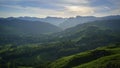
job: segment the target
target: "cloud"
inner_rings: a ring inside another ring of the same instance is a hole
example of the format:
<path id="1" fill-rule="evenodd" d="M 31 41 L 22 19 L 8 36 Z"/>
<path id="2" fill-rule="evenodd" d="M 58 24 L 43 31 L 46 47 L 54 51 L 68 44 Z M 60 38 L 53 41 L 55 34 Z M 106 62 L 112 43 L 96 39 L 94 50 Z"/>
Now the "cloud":
<path id="1" fill-rule="evenodd" d="M 6 10 L 6 13 L 4 13 L 6 17 L 6 15 L 10 15 L 13 14 L 14 15 L 16 14 L 16 15 L 22 15 L 25 16 L 26 15 L 26 16 L 30 16 L 32 15 L 37 17 L 45 17 L 45 16 L 57 16 L 58 15 L 58 16 L 61 16 L 64 13 L 60 11 L 52 10 L 52 9 L 38 8 L 38 7 L 22 7 L 22 6 L 18 6 L 17 4 L 16 6 L 14 5 L 13 7 L 12 5 L 0 5 L 1 6 L 5 8 L 7 7 L 7 8 L 10 8 L 11 10 L 13 10 L 13 12 L 9 12 L 8 14 Z M 17 11 L 17 12 L 14 12 L 14 11 Z M 2 12 L 3 13 L 3 12 Z M 2 14 L 3 15 L 3 14 Z"/>
<path id="2" fill-rule="evenodd" d="M 118 7 L 120 6 L 120 1 L 118 0 L 109 0 L 109 1 Z"/>
<path id="3" fill-rule="evenodd" d="M 49 16 L 66 17 L 74 16 L 79 15 L 86 16 L 90 15 L 95 16 L 102 16 L 116 14 L 120 14 L 119 9 L 120 9 L 119 5 L 120 7 L 120 1 L 118 0 L 103 0 L 105 1 L 99 0 L 11 0 L 13 1 L 7 0 L 0 0 L 0 9 L 1 7 L 0 12 L 1 16 L 29 16 L 44 17 Z M 7 11 L 5 10 L 6 8 L 7 10 Z"/>
<path id="4" fill-rule="evenodd" d="M 12 9 L 10 10 L 14 9 L 13 10 L 14 13 L 10 12 L 12 13 L 9 12 L 10 14 L 14 14 L 16 13 L 14 11 L 17 10 L 16 14 L 18 15 L 22 14 L 23 15 L 28 15 L 26 16 L 30 15 L 28 16 L 33 15 L 37 17 L 41 17 L 45 16 L 43 17 L 48 16 L 54 16 L 67 17 L 79 15 L 92 15 L 94 12 L 94 8 L 90 7 L 80 6 L 63 6 L 65 7 L 61 10 L 48 9 L 35 7 L 24 7 L 16 5 L 17 6 L 13 5 L 15 6 L 5 5 L 0 5 L 3 7 L 7 7 Z M 10 15 L 8 13 L 6 14 Z"/>
<path id="5" fill-rule="evenodd" d="M 89 3 L 89 1 L 87 0 L 55 0 L 55 3 L 59 4 L 63 4 L 66 5 L 64 4 L 69 5 L 84 5 Z"/>
<path id="6" fill-rule="evenodd" d="M 66 6 L 66 9 L 70 12 L 76 13 L 85 14 L 94 13 L 94 8 L 90 7 L 82 6 Z"/>

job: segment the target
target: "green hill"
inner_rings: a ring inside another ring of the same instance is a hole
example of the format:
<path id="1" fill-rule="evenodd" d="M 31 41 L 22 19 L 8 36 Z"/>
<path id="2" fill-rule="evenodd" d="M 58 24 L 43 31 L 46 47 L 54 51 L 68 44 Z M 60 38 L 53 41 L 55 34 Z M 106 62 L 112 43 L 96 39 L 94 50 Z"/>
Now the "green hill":
<path id="1" fill-rule="evenodd" d="M 31 35 L 36 35 L 48 33 L 58 32 L 62 30 L 60 28 L 49 23 L 38 21 L 34 21 L 22 20 L 14 18 L 0 18 L 0 32 L 1 30 L 0 36 L 3 32 L 4 36 L 6 33 L 6 35 L 10 34 L 14 35 L 18 34 L 16 35 L 28 35 L 26 36 Z"/>
<path id="2" fill-rule="evenodd" d="M 35 37 L 33 35 L 29 36 L 7 35 L 1 35 L 0 38 L 0 66 L 3 68 L 9 68 L 26 67 L 41 68 L 45 68 L 50 62 L 54 61 L 59 58 L 67 56 L 72 55 L 89 50 L 95 49 L 95 48 L 104 46 L 108 46 L 108 44 L 112 44 L 119 43 L 120 41 L 120 26 L 120 20 L 118 19 L 114 20 L 110 19 L 112 20 L 108 20 L 96 21 L 92 22 L 78 25 L 76 27 L 70 28 L 64 31 L 47 35 L 48 36 L 44 35 L 45 34 Z M 99 50 L 96 51 L 95 50 L 95 54 L 88 51 L 89 52 L 82 53 L 86 55 L 82 57 L 82 59 L 83 61 L 77 64 L 75 62 L 79 62 L 80 61 L 75 60 L 72 58 L 67 58 L 69 62 L 70 59 L 72 61 L 76 64 L 74 64 L 71 62 L 67 65 L 64 66 L 71 66 L 73 67 L 78 66 L 81 64 L 95 60 L 104 56 L 112 55 L 108 53 L 108 50 L 106 53 L 106 50 L 101 52 L 101 49 L 100 52 L 101 54 L 97 56 L 96 57 L 96 53 L 98 51 L 99 54 Z M 61 62 L 60 63 L 59 61 L 58 66 L 62 67 L 61 66 L 59 63 L 63 64 L 61 65 L 68 64 L 63 61 Z M 52 65 L 53 68 L 54 66 L 54 64 L 50 64 Z M 89 58 L 92 56 L 94 58 Z M 93 56 L 94 54 L 95 56 L 95 57 Z M 69 56 L 71 57 L 73 56 Z M 87 62 L 86 60 L 87 58 Z M 5 44 L 2 44 L 3 43 Z"/>
<path id="3" fill-rule="evenodd" d="M 103 57 L 99 59 L 93 61 L 79 66 L 73 67 L 74 68 L 120 68 L 120 54 L 116 54 L 114 55 Z"/>
<path id="4" fill-rule="evenodd" d="M 46 41 L 46 38 L 47 34 L 51 34 L 52 33 L 61 31 L 62 30 L 58 27 L 49 23 L 38 21 L 34 21 L 22 20 L 14 18 L 10 17 L 12 18 L 0 18 L 0 44 L 12 44 L 10 43 L 14 44 L 33 43 L 39 42 L 39 43 L 43 41 L 45 39 Z"/>
<path id="5" fill-rule="evenodd" d="M 98 48 L 97 49 L 84 52 L 69 56 L 65 57 L 62 58 L 57 60 L 49 65 L 50 67 L 51 68 L 120 68 L 120 45 L 117 44 L 117 45 L 104 47 Z"/>

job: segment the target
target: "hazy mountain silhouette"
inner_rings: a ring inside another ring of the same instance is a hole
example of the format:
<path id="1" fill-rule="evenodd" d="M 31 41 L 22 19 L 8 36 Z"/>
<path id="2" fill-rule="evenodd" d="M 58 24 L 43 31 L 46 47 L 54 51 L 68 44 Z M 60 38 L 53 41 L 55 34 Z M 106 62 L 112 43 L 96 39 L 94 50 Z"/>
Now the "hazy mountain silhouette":
<path id="1" fill-rule="evenodd" d="M 26 20 L 31 21 L 38 21 L 47 22 L 54 25 L 59 27 L 63 29 L 65 29 L 76 26 L 76 25 L 85 23 L 98 20 L 104 20 L 115 19 L 119 19 L 120 17 L 120 15 L 115 15 L 111 16 L 100 17 L 90 16 L 79 16 L 67 18 L 55 17 L 51 17 L 49 16 L 44 18 L 30 17 L 25 16 L 27 17 L 17 17 L 16 19 Z"/>
<path id="2" fill-rule="evenodd" d="M 116 19 L 120 19 L 120 15 L 116 15 L 112 16 L 101 17 L 87 16 L 78 16 L 69 18 L 58 26 L 62 27 L 61 28 L 65 29 L 76 26 L 76 25 L 85 23 L 94 21 L 99 20 L 105 20 Z"/>
<path id="3" fill-rule="evenodd" d="M 67 18 L 55 17 L 51 17 L 50 16 L 43 18 L 31 17 L 18 17 L 17 19 L 25 20 L 34 21 L 40 21 L 47 22 L 54 25 L 58 26 L 59 24 L 64 22 Z"/>
<path id="4" fill-rule="evenodd" d="M 0 33 L 7 34 L 5 33 L 12 34 L 20 34 L 33 35 L 31 34 L 36 35 L 47 33 L 49 33 L 58 32 L 62 30 L 56 26 L 53 25 L 49 23 L 39 21 L 35 21 L 21 20 L 11 17 L 9 18 L 0 18 L 0 31 L 3 31 Z"/>

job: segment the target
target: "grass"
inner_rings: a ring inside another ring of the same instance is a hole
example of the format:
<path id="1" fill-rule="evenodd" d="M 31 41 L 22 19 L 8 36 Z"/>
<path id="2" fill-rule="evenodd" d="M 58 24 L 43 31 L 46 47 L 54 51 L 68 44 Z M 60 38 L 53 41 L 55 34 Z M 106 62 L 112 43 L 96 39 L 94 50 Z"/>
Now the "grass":
<path id="1" fill-rule="evenodd" d="M 50 68 L 120 68 L 120 57 L 119 59 L 120 55 L 120 47 L 118 46 L 109 46 L 105 47 L 102 47 L 92 50 L 84 52 L 69 56 L 65 57 L 62 58 L 57 60 L 49 65 Z"/>

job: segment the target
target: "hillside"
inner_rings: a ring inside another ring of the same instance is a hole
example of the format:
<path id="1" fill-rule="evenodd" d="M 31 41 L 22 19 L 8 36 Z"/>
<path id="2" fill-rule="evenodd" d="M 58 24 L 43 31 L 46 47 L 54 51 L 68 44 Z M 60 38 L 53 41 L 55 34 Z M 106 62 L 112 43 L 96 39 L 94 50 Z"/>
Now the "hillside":
<path id="1" fill-rule="evenodd" d="M 73 17 L 69 18 L 62 23 L 59 24 L 60 27 L 64 29 L 70 28 L 75 26 L 79 24 L 82 24 L 88 22 L 94 21 L 98 19 L 97 17 L 91 16 L 84 16 L 86 17 L 82 16 L 75 16 L 77 17 Z"/>
<path id="2" fill-rule="evenodd" d="M 39 21 L 33 21 L 21 20 L 14 18 L 0 18 L 0 44 L 9 44 L 7 43 L 12 44 L 10 43 L 18 44 L 29 43 L 33 43 L 38 42 L 36 43 L 40 42 L 39 43 L 43 41 L 44 39 L 48 39 L 46 37 L 47 35 L 52 33 L 61 31 L 62 30 L 58 27 L 48 23 Z"/>
<path id="3" fill-rule="evenodd" d="M 47 22 L 53 25 L 59 26 L 59 24 L 64 22 L 67 18 L 55 17 L 51 17 L 50 16 L 43 18 L 31 17 L 18 17 L 17 19 L 25 20 L 32 21 L 38 21 Z"/>
<path id="4" fill-rule="evenodd" d="M 97 60 L 93 61 L 89 63 L 87 63 L 84 65 L 85 64 L 75 67 L 76 68 L 87 68 L 85 67 L 94 68 L 120 68 L 120 62 L 119 64 L 120 60 L 120 57 L 119 59 L 120 55 L 120 54 L 115 54 L 117 55 L 113 55 L 101 58 Z M 103 65 L 103 63 L 104 63 L 104 64 Z"/>
<path id="5" fill-rule="evenodd" d="M 120 68 L 120 0 L 0 0 L 0 68 Z"/>
<path id="6" fill-rule="evenodd" d="M 86 23 L 78 25 L 72 28 L 67 29 L 67 30 L 56 33 L 50 34 L 46 36 L 47 35 L 42 35 L 35 37 L 33 35 L 31 36 L 26 36 L 28 37 L 23 36 L 13 35 L 14 36 L 9 35 L 1 36 L 0 42 L 5 44 L 0 44 L 0 57 L 1 63 L 0 61 L 1 66 L 5 67 L 7 66 L 12 68 L 19 67 L 26 67 L 41 68 L 45 68 L 43 67 L 47 65 L 51 62 L 54 61 L 59 58 L 75 54 L 89 50 L 95 49 L 95 48 L 103 46 L 107 46 L 109 44 L 114 44 L 120 42 L 120 32 L 119 28 L 120 24 L 119 25 L 120 20 L 114 20 L 110 19 L 112 20 L 93 21 L 95 22 Z"/>
<path id="7" fill-rule="evenodd" d="M 15 34 L 15 33 L 19 34 L 34 35 L 42 34 L 46 33 L 59 32 L 61 29 L 55 26 L 45 22 L 35 21 L 20 20 L 19 19 L 11 18 L 1 18 L 0 21 L 1 30 L 0 31 L 4 31 L 1 33 L 5 33 L 6 32 L 10 34 Z"/>
<path id="8" fill-rule="evenodd" d="M 77 42 L 81 45 L 84 44 L 82 45 L 87 45 L 91 43 L 93 46 L 94 42 L 98 43 L 96 42 L 100 43 L 104 42 L 105 43 L 114 41 L 118 42 L 117 41 L 119 42 L 120 41 L 119 39 L 120 29 L 119 31 L 120 27 L 119 28 L 120 24 L 120 20 L 118 18 L 117 20 L 115 19 L 111 20 L 113 19 L 109 20 L 103 20 L 91 22 L 77 25 L 77 26 L 70 28 L 58 33 L 54 34 L 54 35 L 53 37 L 58 39 L 61 40 L 65 41 L 66 40 L 71 40 Z"/>
<path id="9" fill-rule="evenodd" d="M 115 15 L 111 16 L 101 17 L 87 16 L 78 16 L 69 18 L 62 23 L 61 22 L 59 26 L 64 29 L 70 28 L 76 26 L 76 25 L 85 23 L 99 20 L 105 20 L 116 19 L 120 19 L 120 15 Z"/>
<path id="10" fill-rule="evenodd" d="M 84 52 L 69 56 L 65 57 L 62 58 L 57 60 L 49 65 L 50 67 L 51 68 L 120 68 L 120 44 L 115 44 L 113 45 L 112 43 L 112 45 L 105 47 L 103 47 L 92 50 Z"/>

